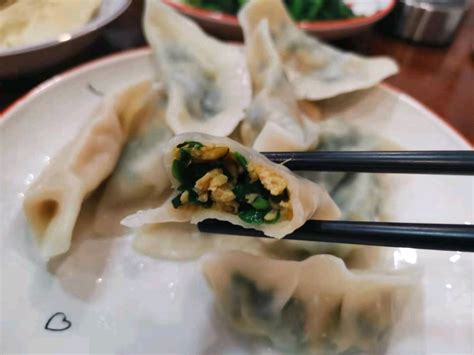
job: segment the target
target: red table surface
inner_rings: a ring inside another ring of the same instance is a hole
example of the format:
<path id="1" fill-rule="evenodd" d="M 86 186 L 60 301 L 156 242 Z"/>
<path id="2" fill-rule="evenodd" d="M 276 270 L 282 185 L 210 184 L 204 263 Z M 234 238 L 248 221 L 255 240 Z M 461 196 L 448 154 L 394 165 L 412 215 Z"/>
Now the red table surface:
<path id="1" fill-rule="evenodd" d="M 415 98 L 439 115 L 474 145 L 474 11 L 471 6 L 456 37 L 449 47 L 432 47 L 417 45 L 379 33 L 376 28 L 363 34 L 350 38 L 334 42 L 336 46 L 363 54 L 374 55 L 388 55 L 396 59 L 400 66 L 400 73 L 388 79 L 388 83 Z M 48 70 L 21 78 L 0 81 L 0 111 L 4 110 L 16 100 L 43 81 L 72 67 L 108 54 L 146 45 L 141 30 L 142 0 L 134 0 L 128 10 L 119 18 L 107 27 L 99 39 L 89 48 L 80 55 Z"/>

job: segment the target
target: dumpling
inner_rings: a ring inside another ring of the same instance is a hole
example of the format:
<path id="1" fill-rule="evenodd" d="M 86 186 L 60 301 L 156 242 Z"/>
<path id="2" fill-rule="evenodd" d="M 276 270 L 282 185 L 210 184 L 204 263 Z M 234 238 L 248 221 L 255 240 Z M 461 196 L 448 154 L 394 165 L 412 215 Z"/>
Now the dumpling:
<path id="1" fill-rule="evenodd" d="M 144 19 L 144 31 L 149 44 L 152 48 L 157 65 L 159 78 L 164 82 L 168 95 L 168 106 L 166 112 L 166 120 L 171 129 L 177 134 L 190 131 L 203 132 L 219 136 L 227 136 L 232 132 L 244 116 L 244 109 L 249 105 L 251 98 L 251 85 L 243 53 L 238 47 L 223 43 L 206 35 L 196 24 L 182 16 L 158 0 L 147 0 Z"/>
<path id="2" fill-rule="evenodd" d="M 170 182 L 163 168 L 162 162 L 163 146 L 174 134 L 164 120 L 166 105 L 166 95 L 161 86 L 155 84 L 147 99 L 150 104 L 141 114 L 140 122 L 128 138 L 113 173 L 106 183 L 105 187 L 96 209 L 94 227 L 95 231 L 102 235 L 119 234 L 123 227 L 120 222 L 125 216 L 138 210 L 152 207 L 161 201 L 163 193 L 170 188 Z"/>
<path id="3" fill-rule="evenodd" d="M 262 19 L 268 19 L 271 34 L 290 81 L 293 84 L 297 98 L 316 100 L 333 97 L 340 94 L 371 87 L 387 77 L 396 73 L 398 68 L 395 62 L 389 58 L 381 57 L 366 58 L 362 56 L 344 52 L 322 43 L 316 39 L 309 36 L 297 28 L 286 11 L 282 0 L 252 0 L 239 12 L 239 20 L 242 26 L 246 41 L 250 38 Z"/>
<path id="4" fill-rule="evenodd" d="M 129 135 L 133 132 L 150 103 L 153 89 L 151 81 L 144 81 L 128 88 L 118 94 L 106 98 L 87 124 L 75 139 L 68 144 L 50 163 L 25 193 L 24 204 L 24 211 L 36 235 L 41 255 L 46 259 L 66 252 L 70 247 L 73 229 L 83 202 L 89 194 L 95 190 L 112 172 L 119 158 L 121 150 Z"/>
<path id="5" fill-rule="evenodd" d="M 262 20 L 256 29 L 246 41 L 247 53 L 247 60 L 252 80 L 254 95 L 252 102 L 247 111 L 246 117 L 241 126 L 241 136 L 244 143 L 258 151 L 303 151 L 312 149 L 318 144 L 319 125 L 301 113 L 293 93 L 293 89 L 286 76 L 270 35 L 267 20 Z"/>
<path id="6" fill-rule="evenodd" d="M 320 184 L 327 189 L 340 208 L 343 220 L 379 220 L 383 214 L 384 189 L 383 178 L 380 174 L 363 174 L 339 172 L 299 172 L 302 176 Z M 401 148 L 384 138 L 365 132 L 348 122 L 338 119 L 331 119 L 320 123 L 320 142 L 316 150 L 327 151 L 351 151 L 396 150 Z"/>
<path id="7" fill-rule="evenodd" d="M 158 208 L 139 212 L 124 219 L 122 223 L 127 226 L 136 228 L 146 224 L 173 222 L 189 222 L 196 223 L 209 218 L 224 220 L 248 228 L 260 230 L 269 237 L 281 238 L 298 228 L 311 218 L 326 219 L 337 219 L 340 212 L 327 193 L 316 184 L 296 176 L 284 166 L 273 163 L 253 150 L 227 138 L 217 137 L 196 133 L 189 133 L 176 136 L 170 140 L 165 149 L 164 164 L 174 191 L 168 200 Z"/>
<path id="8" fill-rule="evenodd" d="M 341 211 L 341 220 L 357 220 L 370 221 L 385 220 L 387 208 L 384 203 L 388 193 L 384 177 L 377 174 L 363 174 L 339 172 L 315 172 L 305 171 L 298 174 L 321 185 L 329 192 Z M 350 244 L 311 242 L 288 240 L 266 240 L 264 246 L 266 252 L 279 258 L 294 260 L 303 260 L 313 255 L 325 253 L 341 257 L 349 268 L 367 268 L 380 267 L 382 263 L 387 262 L 387 248 Z M 340 119 L 331 119 L 320 123 L 320 142 L 316 150 L 340 151 L 363 150 L 387 150 L 395 148 L 394 144 L 380 137 L 362 131 L 353 125 Z"/>
<path id="9" fill-rule="evenodd" d="M 253 335 L 270 339 L 276 347 L 286 352 L 297 352 L 317 354 L 379 354 L 386 344 L 393 326 L 399 317 L 414 288 L 414 282 L 405 275 L 367 273 L 355 273 L 348 270 L 340 258 L 328 255 L 314 256 L 302 262 L 275 260 L 239 252 L 227 252 L 208 256 L 203 262 L 203 270 L 209 284 L 215 295 L 218 307 L 230 323 L 240 331 Z"/>
<path id="10" fill-rule="evenodd" d="M 201 233 L 195 224 L 187 223 L 162 223 L 160 224 L 147 225 L 136 231 L 133 246 L 135 250 L 145 255 L 158 259 L 181 260 L 189 260 L 196 259 L 211 251 L 218 251 L 239 250 L 258 255 L 261 253 L 261 247 L 260 238 L 249 238 L 237 236 L 213 234 Z"/>

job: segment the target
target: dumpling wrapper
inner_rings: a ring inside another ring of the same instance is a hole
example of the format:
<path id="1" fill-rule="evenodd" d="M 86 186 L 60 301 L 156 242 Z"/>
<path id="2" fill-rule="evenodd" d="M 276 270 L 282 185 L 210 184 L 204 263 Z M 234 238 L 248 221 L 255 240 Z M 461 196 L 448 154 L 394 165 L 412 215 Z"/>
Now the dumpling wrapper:
<path id="1" fill-rule="evenodd" d="M 335 49 L 306 34 L 297 27 L 287 12 L 282 0 L 251 0 L 240 12 L 238 16 L 246 40 L 251 37 L 253 33 L 257 28 L 261 20 L 267 19 L 271 34 L 290 81 L 294 87 L 296 96 L 300 99 L 318 100 L 333 97 L 340 94 L 371 87 L 388 77 L 398 72 L 398 66 L 393 60 L 387 57 L 375 57 L 369 58 Z"/>
<path id="2" fill-rule="evenodd" d="M 144 18 L 144 33 L 153 51 L 158 70 L 159 79 L 164 82 L 168 95 L 168 105 L 166 113 L 166 120 L 171 129 L 177 134 L 188 132 L 203 132 L 219 136 L 226 136 L 230 134 L 244 117 L 244 109 L 249 105 L 251 98 L 251 86 L 243 52 L 235 46 L 223 43 L 207 35 L 193 22 L 173 10 L 158 0 L 147 0 Z"/>
<path id="3" fill-rule="evenodd" d="M 314 148 L 318 143 L 319 129 L 318 124 L 301 113 L 291 85 L 288 80 L 277 52 L 270 35 L 267 20 L 262 20 L 252 34 L 246 38 L 247 61 L 253 84 L 254 97 L 250 106 L 247 111 L 246 119 L 241 124 L 241 136 L 245 145 L 251 146 L 258 151 L 305 151 Z"/>
<path id="4" fill-rule="evenodd" d="M 225 252 L 208 256 L 203 263 L 203 271 L 217 301 L 218 307 L 230 323 L 241 332 L 267 338 L 278 348 L 288 352 L 308 352 L 314 354 L 321 354 L 362 353 L 381 353 L 394 324 L 399 318 L 414 289 L 415 280 L 405 274 L 356 272 L 348 270 L 341 259 L 330 255 L 318 255 L 301 262 L 276 260 L 247 254 L 240 252 Z"/>
<path id="5" fill-rule="evenodd" d="M 237 236 L 215 234 L 201 233 L 195 224 L 188 223 L 160 223 L 162 224 L 146 225 L 136 231 L 133 246 L 135 250 L 143 254 L 157 259 L 180 260 L 190 260 L 197 259 L 211 251 L 221 251 L 238 250 L 243 251 L 257 255 L 261 254 L 261 247 L 260 238 L 244 238 Z"/>
<path id="6" fill-rule="evenodd" d="M 171 129 L 165 123 L 166 95 L 161 86 L 155 84 L 148 94 L 146 101 L 150 103 L 141 114 L 140 121 L 128 139 L 124 147 L 113 173 L 106 183 L 105 187 L 95 212 L 94 230 L 102 235 L 119 234 L 124 230 L 120 222 L 124 217 L 138 210 L 152 207 L 161 201 L 163 193 L 170 188 L 170 182 L 162 166 L 163 145 L 174 135 Z"/>
<path id="7" fill-rule="evenodd" d="M 384 202 L 389 192 L 384 180 L 384 176 L 380 174 L 370 174 L 335 172 L 306 172 L 298 172 L 302 176 L 320 184 L 327 189 L 342 211 L 342 220 L 380 220 L 385 214 Z M 320 143 L 317 148 L 318 151 L 365 151 L 388 150 L 401 150 L 400 146 L 371 132 L 366 132 L 350 123 L 341 119 L 331 119 L 320 123 Z"/>
<path id="8" fill-rule="evenodd" d="M 76 138 L 71 141 L 50 163 L 32 184 L 25 193 L 24 204 L 24 211 L 31 225 L 37 240 L 41 255 L 46 259 L 66 252 L 70 247 L 73 230 L 83 202 L 112 172 L 119 158 L 123 146 L 150 103 L 148 99 L 152 89 L 152 82 L 144 81 L 128 88 L 118 94 L 106 97 Z"/>
<path id="9" fill-rule="evenodd" d="M 193 141 L 205 144 L 211 144 L 227 146 L 233 152 L 238 152 L 247 159 L 248 163 L 258 163 L 277 173 L 287 181 L 287 188 L 289 192 L 289 201 L 292 205 L 293 215 L 291 220 L 278 221 L 274 224 L 263 224 L 259 225 L 247 223 L 240 219 L 238 215 L 216 210 L 211 208 L 207 209 L 174 208 L 171 202 L 172 196 L 162 205 L 154 209 L 139 211 L 135 214 L 125 218 L 122 222 L 125 226 L 136 228 L 149 224 L 176 222 L 190 222 L 195 224 L 206 219 L 216 219 L 226 221 L 247 228 L 261 230 L 265 235 L 280 239 L 289 234 L 301 226 L 309 219 L 338 219 L 341 213 L 326 191 L 316 184 L 294 174 L 283 165 L 275 164 L 259 153 L 228 138 L 218 137 L 197 133 L 188 133 L 176 136 L 170 140 L 165 148 L 163 163 L 173 188 L 177 189 L 180 184 L 172 175 L 173 152 L 176 146 L 184 142 Z"/>
<path id="10" fill-rule="evenodd" d="M 361 245 L 307 241 L 262 239 L 262 253 L 272 258 L 284 260 L 289 260 L 300 261 L 305 260 L 315 255 L 328 254 L 342 259 L 347 267 L 351 269 L 365 270 L 370 269 L 377 270 L 386 269 L 393 265 L 393 257 L 389 251 L 390 249 L 372 246 Z"/>
<path id="11" fill-rule="evenodd" d="M 385 177 L 378 174 L 371 174 L 336 172 L 304 172 L 298 174 L 323 186 L 329 193 L 340 209 L 342 214 L 341 219 L 346 220 L 375 221 L 386 220 L 388 208 L 384 203 L 390 190 L 386 183 Z M 393 257 L 387 248 L 350 244 L 326 243 L 289 240 L 265 240 L 265 251 L 275 257 L 293 260 L 302 260 L 317 254 L 329 254 L 341 257 L 349 268 L 365 269 L 384 266 L 390 262 Z M 331 151 L 375 150 L 388 150 L 399 149 L 401 148 L 383 138 L 363 131 L 350 123 L 340 119 L 331 119 L 320 123 L 320 143 L 316 150 Z"/>

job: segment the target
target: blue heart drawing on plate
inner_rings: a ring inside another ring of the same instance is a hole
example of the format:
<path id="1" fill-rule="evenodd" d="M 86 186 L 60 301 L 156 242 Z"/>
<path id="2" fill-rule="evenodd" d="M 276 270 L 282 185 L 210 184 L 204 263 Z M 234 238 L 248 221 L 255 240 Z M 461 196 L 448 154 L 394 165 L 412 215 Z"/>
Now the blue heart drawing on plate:
<path id="1" fill-rule="evenodd" d="M 64 312 L 57 312 L 50 317 L 45 325 L 44 329 L 46 330 L 53 331 L 62 331 L 66 330 L 70 328 L 72 324 L 67 318 Z M 63 318 L 60 320 L 61 316 Z"/>

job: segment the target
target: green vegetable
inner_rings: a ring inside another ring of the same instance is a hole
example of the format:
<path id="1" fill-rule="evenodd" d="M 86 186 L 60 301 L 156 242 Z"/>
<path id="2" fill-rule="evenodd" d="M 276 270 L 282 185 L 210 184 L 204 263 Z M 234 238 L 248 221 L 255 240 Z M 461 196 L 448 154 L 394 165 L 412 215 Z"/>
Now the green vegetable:
<path id="1" fill-rule="evenodd" d="M 264 224 L 273 224 L 277 222 L 280 218 L 280 211 L 278 210 L 274 211 L 276 212 L 275 217 L 271 220 L 265 220 L 265 215 L 269 212 L 271 211 L 267 210 L 263 211 L 252 209 L 248 210 L 246 210 L 239 213 L 239 218 L 243 220 L 245 222 L 251 224 L 255 224 L 259 225 Z"/>
<path id="2" fill-rule="evenodd" d="M 247 201 L 246 196 L 250 194 L 256 194 L 267 200 L 272 197 L 271 196 L 268 190 L 266 190 L 259 180 L 251 183 L 244 181 L 239 183 L 234 187 L 233 192 L 235 195 L 238 203 L 245 208 L 251 208 Z"/>
<path id="3" fill-rule="evenodd" d="M 319 15 L 320 19 L 326 20 L 339 19 L 343 19 L 353 17 L 355 16 L 351 9 L 341 1 L 329 1 L 325 0 Z"/>
<path id="4" fill-rule="evenodd" d="M 351 9 L 351 8 L 346 5 L 343 0 L 286 0 L 284 1 L 289 13 L 295 21 L 307 21 L 330 20 L 351 18 L 356 16 Z M 185 0 L 183 1 L 193 6 L 234 15 L 238 13 L 239 9 L 245 5 L 249 0 Z"/>
<path id="5" fill-rule="evenodd" d="M 246 169 L 248 163 L 245 157 L 238 152 L 234 152 L 233 155 L 233 156 L 238 163 L 244 168 Z"/>
<path id="6" fill-rule="evenodd" d="M 182 161 L 178 160 L 174 160 L 172 164 L 172 173 L 173 177 L 177 179 L 180 183 L 183 183 L 184 177 L 184 171 L 186 167 L 184 163 Z"/>
<path id="7" fill-rule="evenodd" d="M 321 9 L 324 4 L 324 0 L 310 0 L 310 5 L 309 3 L 308 9 L 306 14 L 308 19 L 317 18 L 318 15 Z"/>
<path id="8" fill-rule="evenodd" d="M 179 194 L 172 199 L 172 204 L 174 208 L 177 208 L 181 206 L 182 205 L 181 198 L 182 193 Z"/>
<path id="9" fill-rule="evenodd" d="M 259 196 L 259 198 L 258 196 L 252 204 L 251 204 L 253 208 L 260 211 L 267 210 L 270 208 L 270 203 L 265 199 Z"/>
<path id="10" fill-rule="evenodd" d="M 192 204 L 200 204 L 202 203 L 198 200 L 198 196 L 196 192 L 192 189 L 186 191 L 188 191 L 188 202 Z"/>
<path id="11" fill-rule="evenodd" d="M 251 224 L 255 224 L 259 225 L 264 223 L 264 217 L 266 213 L 266 212 L 262 211 L 252 210 L 247 210 L 239 213 L 239 218 L 243 220 L 245 222 Z"/>
<path id="12" fill-rule="evenodd" d="M 300 20 L 305 17 L 303 17 L 301 16 L 304 5 L 304 1 L 302 0 L 293 0 L 289 6 L 289 11 L 294 20 Z"/>
<path id="13" fill-rule="evenodd" d="M 202 143 L 193 141 L 186 141 L 188 142 L 184 142 L 178 145 L 177 144 L 177 148 L 202 148 L 204 145 Z"/>
<path id="14" fill-rule="evenodd" d="M 183 162 L 186 166 L 190 164 L 192 158 L 190 152 L 185 149 L 181 148 L 180 151 L 180 155 L 179 160 Z"/>

